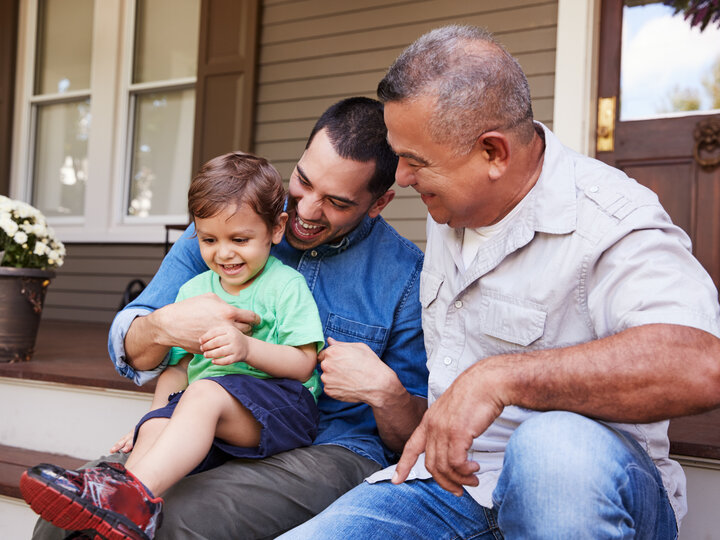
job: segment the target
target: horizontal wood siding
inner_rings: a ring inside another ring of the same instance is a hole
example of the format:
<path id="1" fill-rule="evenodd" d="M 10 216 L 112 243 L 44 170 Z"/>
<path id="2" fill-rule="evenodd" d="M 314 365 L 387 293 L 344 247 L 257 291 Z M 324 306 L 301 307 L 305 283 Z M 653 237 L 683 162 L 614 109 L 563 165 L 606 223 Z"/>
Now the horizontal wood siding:
<path id="1" fill-rule="evenodd" d="M 316 119 L 329 105 L 342 98 L 355 95 L 374 97 L 377 84 L 397 55 L 416 38 L 432 28 L 452 23 L 486 26 L 517 57 L 529 77 L 536 118 L 552 127 L 557 1 L 525 0 L 438 0 L 416 1 L 382 0 L 264 0 L 261 21 L 254 135 L 255 152 L 272 160 L 286 180 L 303 151 L 306 139 Z M 108 322 L 113 317 L 125 286 L 132 278 L 151 279 L 163 256 L 163 245 L 124 245 L 73 244 L 68 246 L 67 261 L 50 287 L 43 317 L 49 318 Z M 382 214 L 402 234 L 424 249 L 426 208 L 414 191 L 396 187 L 397 196 Z"/>
<path id="2" fill-rule="evenodd" d="M 416 38 L 430 29 L 451 23 L 468 24 L 487 27 L 517 57 L 528 77 L 532 93 L 535 118 L 552 127 L 557 6 L 556 0 L 506 0 L 502 3 L 491 0 L 431 0 L 423 1 L 361 0 L 353 1 L 321 0 L 265 0 L 261 26 L 255 140 L 255 151 L 271 160 L 286 180 L 303 151 L 307 136 L 318 116 L 335 101 L 353 95 L 374 97 L 377 84 L 397 55 Z M 415 192 L 396 187 L 397 196 L 382 214 L 402 234 L 424 249 L 426 209 Z"/>
<path id="3" fill-rule="evenodd" d="M 113 319 L 127 284 L 132 280 L 138 278 L 148 283 L 158 268 L 164 254 L 164 245 L 111 244 L 69 244 L 65 263 L 49 287 L 42 318 L 103 322 L 109 322 Z"/>

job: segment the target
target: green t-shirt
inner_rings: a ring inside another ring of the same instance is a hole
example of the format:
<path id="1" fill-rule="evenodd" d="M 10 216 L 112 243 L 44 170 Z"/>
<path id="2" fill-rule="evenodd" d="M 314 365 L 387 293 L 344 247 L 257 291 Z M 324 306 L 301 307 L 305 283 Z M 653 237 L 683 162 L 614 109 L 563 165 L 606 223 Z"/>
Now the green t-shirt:
<path id="1" fill-rule="evenodd" d="M 238 295 L 230 294 L 222 288 L 218 274 L 210 270 L 191 279 L 180 288 L 176 301 L 212 292 L 232 306 L 257 312 L 262 322 L 253 329 L 252 337 L 273 344 L 299 346 L 316 342 L 318 352 L 324 347 L 323 329 L 316 304 L 303 276 L 274 257 L 270 256 L 263 270 L 248 287 L 240 291 Z M 188 383 L 202 378 L 232 374 L 246 374 L 265 379 L 272 376 L 243 362 L 238 362 L 227 365 L 216 365 L 202 355 L 195 354 L 188 366 Z M 309 380 L 304 383 L 316 400 L 322 391 L 322 385 L 316 369 Z M 174 346 L 170 352 L 170 365 L 175 365 L 188 352 Z"/>

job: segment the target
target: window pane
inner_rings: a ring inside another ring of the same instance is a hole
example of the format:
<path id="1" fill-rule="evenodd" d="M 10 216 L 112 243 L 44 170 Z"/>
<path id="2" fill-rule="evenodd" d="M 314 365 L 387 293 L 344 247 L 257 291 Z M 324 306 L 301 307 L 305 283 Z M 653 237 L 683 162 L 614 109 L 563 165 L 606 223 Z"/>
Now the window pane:
<path id="1" fill-rule="evenodd" d="M 61 93 L 70 90 L 81 90 L 90 88 L 91 47 L 93 24 L 93 0 L 41 0 L 39 4 L 35 94 L 48 94 Z"/>
<path id="2" fill-rule="evenodd" d="M 711 23 L 701 32 L 698 27 L 691 28 L 689 22 L 684 20 L 682 14 L 673 15 L 673 9 L 660 3 L 641 5 L 635 0 L 626 0 L 623 12 L 623 22 L 620 101 L 620 120 L 627 120 L 685 114 L 694 111 L 704 111 L 720 109 L 720 27 Z"/>
<path id="3" fill-rule="evenodd" d="M 84 200 L 87 175 L 87 143 L 91 119 L 89 98 L 81 101 L 59 104 L 37 106 L 36 141 L 33 181 L 33 204 L 47 216 L 82 216 L 84 212 Z"/>
<path id="4" fill-rule="evenodd" d="M 138 95 L 135 101 L 135 122 L 128 215 L 143 217 L 159 215 L 185 215 L 187 206 L 187 189 L 191 180 L 192 140 L 194 122 L 195 90 L 180 90 Z"/>
<path id="5" fill-rule="evenodd" d="M 137 83 L 187 77 L 195 77 L 197 64 L 200 0 L 137 0 L 135 56 L 133 82 Z"/>

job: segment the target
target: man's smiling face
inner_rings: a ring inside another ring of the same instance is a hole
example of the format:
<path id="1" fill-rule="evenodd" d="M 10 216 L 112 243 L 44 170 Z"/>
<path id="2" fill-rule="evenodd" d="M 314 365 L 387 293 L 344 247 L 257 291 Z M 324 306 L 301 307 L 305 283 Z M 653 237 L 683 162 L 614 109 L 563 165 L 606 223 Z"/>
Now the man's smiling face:
<path id="1" fill-rule="evenodd" d="M 292 172 L 289 182 L 288 222 L 286 232 L 288 242 L 297 249 L 307 250 L 322 244 L 338 242 L 358 225 L 367 213 L 374 218 L 389 201 L 381 201 L 387 193 L 377 200 L 368 190 L 368 184 L 375 170 L 375 162 L 360 162 L 341 157 L 334 149 L 325 128 L 317 133 Z"/>

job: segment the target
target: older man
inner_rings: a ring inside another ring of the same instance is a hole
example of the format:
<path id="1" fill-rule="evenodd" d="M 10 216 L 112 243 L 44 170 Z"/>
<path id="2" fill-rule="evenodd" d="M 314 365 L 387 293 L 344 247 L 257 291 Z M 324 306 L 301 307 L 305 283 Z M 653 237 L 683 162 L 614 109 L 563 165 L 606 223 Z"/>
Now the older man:
<path id="1" fill-rule="evenodd" d="M 287 534 L 287 538 L 674 538 L 686 508 L 685 480 L 680 466 L 668 458 L 667 418 L 707 410 L 720 401 L 720 331 L 717 292 L 708 275 L 691 255 L 689 239 L 670 219 L 654 195 L 621 172 L 565 148 L 547 128 L 533 121 L 528 83 L 519 65 L 490 34 L 478 28 L 451 26 L 425 34 L 398 58 L 378 86 L 391 146 L 399 157 L 396 181 L 419 192 L 429 211 L 427 251 L 421 279 L 422 318 L 429 369 L 429 410 L 406 445 L 398 467 L 381 471 L 334 503 L 318 517 Z"/>

